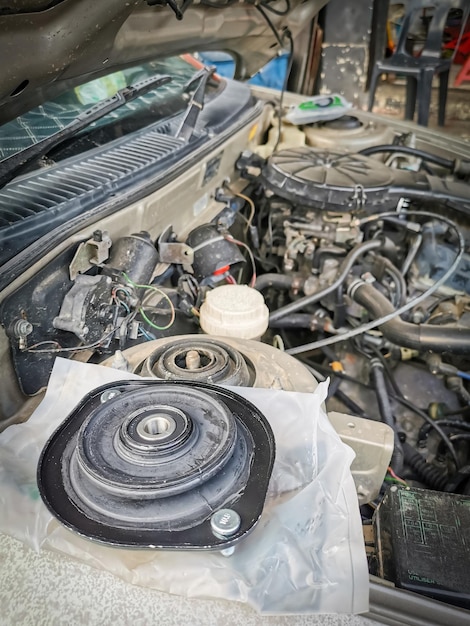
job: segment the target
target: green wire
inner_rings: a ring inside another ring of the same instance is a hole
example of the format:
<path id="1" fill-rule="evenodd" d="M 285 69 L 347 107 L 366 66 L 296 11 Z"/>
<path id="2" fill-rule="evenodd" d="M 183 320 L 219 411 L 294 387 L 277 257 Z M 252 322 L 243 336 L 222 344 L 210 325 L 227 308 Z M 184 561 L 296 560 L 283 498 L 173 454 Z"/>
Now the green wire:
<path id="1" fill-rule="evenodd" d="M 173 324 L 173 320 L 169 321 L 171 322 L 165 326 L 161 327 L 155 324 L 148 318 L 143 309 L 144 308 L 140 308 L 139 311 L 141 315 L 146 322 L 148 324 L 153 328 L 161 331 L 169 329 L 172 325 Z"/>
<path id="2" fill-rule="evenodd" d="M 139 308 L 139 311 L 142 317 L 148 325 L 157 330 L 163 331 L 169 329 L 173 324 L 175 320 L 175 310 L 173 304 L 167 294 L 160 289 L 154 286 L 150 285 L 144 285 L 138 284 L 133 282 L 125 272 L 122 273 L 126 281 L 135 288 L 141 288 L 151 290 L 156 292 L 160 294 L 169 303 L 170 307 L 171 318 L 169 323 L 165 326 L 159 326 L 153 323 L 148 317 L 142 307 Z"/>

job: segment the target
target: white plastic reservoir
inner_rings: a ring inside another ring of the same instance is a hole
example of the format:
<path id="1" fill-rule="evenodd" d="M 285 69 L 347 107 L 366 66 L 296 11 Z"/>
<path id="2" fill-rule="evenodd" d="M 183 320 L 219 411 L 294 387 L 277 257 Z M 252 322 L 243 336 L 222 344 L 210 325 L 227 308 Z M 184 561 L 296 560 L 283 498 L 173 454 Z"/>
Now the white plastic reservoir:
<path id="1" fill-rule="evenodd" d="M 209 335 L 213 335 L 246 339 L 256 339 L 261 337 L 268 328 L 269 318 L 269 311 L 265 303 L 263 295 L 255 289 L 245 285 L 224 285 L 215 288 L 207 293 L 205 300 L 200 309 L 200 324 L 203 331 Z"/>

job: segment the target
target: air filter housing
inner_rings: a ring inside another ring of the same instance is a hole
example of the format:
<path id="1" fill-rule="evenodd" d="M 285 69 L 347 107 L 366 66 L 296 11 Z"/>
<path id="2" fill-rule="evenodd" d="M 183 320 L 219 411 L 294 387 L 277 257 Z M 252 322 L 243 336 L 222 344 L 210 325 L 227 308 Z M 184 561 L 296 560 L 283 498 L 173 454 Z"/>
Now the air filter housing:
<path id="1" fill-rule="evenodd" d="M 341 212 L 358 210 L 365 208 L 385 209 L 393 208 L 396 198 L 389 195 L 389 189 L 395 181 L 393 171 L 380 161 L 361 155 L 328 150 L 319 150 L 307 147 L 299 147 L 274 153 L 267 161 L 262 170 L 261 176 L 266 187 L 282 198 L 305 206 Z"/>

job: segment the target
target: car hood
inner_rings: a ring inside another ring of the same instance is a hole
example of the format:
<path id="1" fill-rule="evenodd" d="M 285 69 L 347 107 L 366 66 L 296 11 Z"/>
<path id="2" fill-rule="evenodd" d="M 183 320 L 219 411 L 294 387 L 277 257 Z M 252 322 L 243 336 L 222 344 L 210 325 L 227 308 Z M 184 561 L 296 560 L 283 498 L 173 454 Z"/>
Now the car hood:
<path id="1" fill-rule="evenodd" d="M 286 10 L 286 2 L 265 2 L 260 11 L 252 2 L 220 2 L 221 8 L 184 1 L 187 6 L 180 21 L 166 1 L 139 0 L 17 0 L 0 7 L 0 57 L 5 60 L 0 81 L 0 123 L 11 120 L 29 109 L 57 96 L 63 91 L 106 73 L 158 57 L 205 50 L 222 50 L 232 53 L 236 61 L 236 78 L 245 78 L 252 75 L 279 52 L 280 47 L 268 23 L 268 19 L 279 33 L 288 28 L 295 36 L 329 0 L 291 0 L 289 13 L 278 16 Z"/>

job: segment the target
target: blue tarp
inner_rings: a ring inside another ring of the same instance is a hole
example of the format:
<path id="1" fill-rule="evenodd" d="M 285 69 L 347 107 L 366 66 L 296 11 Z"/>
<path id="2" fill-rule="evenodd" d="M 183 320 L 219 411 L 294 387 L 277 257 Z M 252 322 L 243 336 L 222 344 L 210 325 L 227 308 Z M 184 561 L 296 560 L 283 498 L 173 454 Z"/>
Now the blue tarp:
<path id="1" fill-rule="evenodd" d="M 250 84 L 282 90 L 288 62 L 288 53 L 274 59 L 267 64 L 256 74 L 248 81 Z M 235 64 L 232 58 L 229 54 L 221 52 L 213 52 L 209 53 L 200 53 L 199 55 L 204 64 L 216 66 L 218 75 L 228 78 L 233 78 L 235 68 Z"/>

